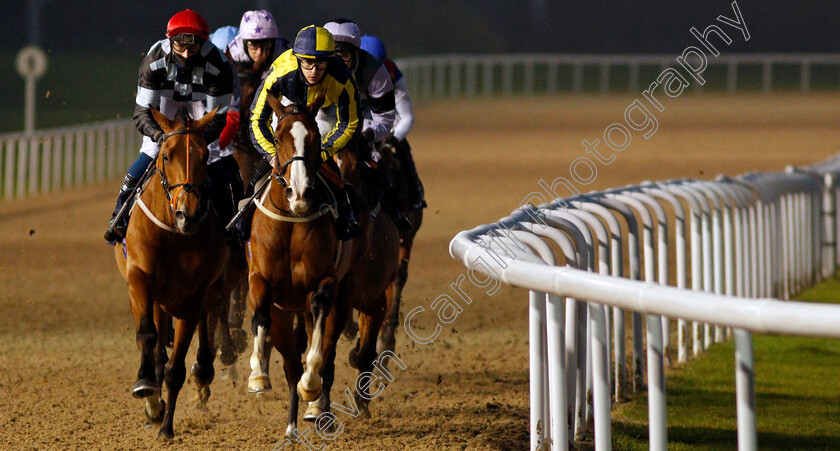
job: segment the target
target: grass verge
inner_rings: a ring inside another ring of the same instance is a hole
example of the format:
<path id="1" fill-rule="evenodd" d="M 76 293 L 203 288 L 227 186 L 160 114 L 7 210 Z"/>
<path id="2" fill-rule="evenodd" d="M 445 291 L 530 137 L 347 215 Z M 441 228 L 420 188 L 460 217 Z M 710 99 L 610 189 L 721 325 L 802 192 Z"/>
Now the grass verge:
<path id="1" fill-rule="evenodd" d="M 840 380 L 840 343 L 837 339 L 764 335 L 754 334 L 758 449 L 840 449 Z M 735 396 L 734 341 L 730 340 L 714 346 L 705 353 L 688 363 L 670 370 L 666 378 L 669 450 L 716 450 L 737 448 L 737 434 Z M 615 406 L 612 417 L 613 447 L 617 450 L 648 450 L 647 396 L 643 393 L 635 396 L 629 401 Z M 840 280 L 831 279 L 799 294 L 796 299 L 801 301 L 836 303 L 840 297 Z"/>

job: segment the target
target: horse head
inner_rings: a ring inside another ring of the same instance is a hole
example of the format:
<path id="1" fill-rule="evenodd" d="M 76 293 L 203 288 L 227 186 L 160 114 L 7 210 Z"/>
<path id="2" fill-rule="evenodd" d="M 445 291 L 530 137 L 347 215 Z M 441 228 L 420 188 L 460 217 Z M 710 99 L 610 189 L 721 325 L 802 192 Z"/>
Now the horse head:
<path id="1" fill-rule="evenodd" d="M 279 99 L 269 92 L 268 102 L 277 117 L 277 123 L 275 131 L 276 160 L 273 175 L 285 192 L 290 211 L 296 215 L 305 215 L 311 210 L 313 201 L 315 177 L 321 162 L 321 137 L 314 115 L 323 103 L 324 93 L 319 94 L 314 103 L 307 107 L 296 105 L 283 106 Z"/>
<path id="2" fill-rule="evenodd" d="M 371 154 L 374 149 L 364 136 L 357 134 L 351 139 L 346 147 L 336 154 L 336 161 L 343 178 L 354 185 L 359 186 L 362 176 L 362 172 L 364 169 L 365 163 L 373 160 Z"/>
<path id="3" fill-rule="evenodd" d="M 207 164 L 209 153 L 203 132 L 216 114 L 218 107 L 198 120 L 191 120 L 184 110 L 178 112 L 175 120 L 169 120 L 164 114 L 152 109 L 152 114 L 165 134 L 156 163 L 156 169 L 171 210 L 176 220 L 176 229 L 182 233 L 192 233 L 197 225 L 203 218 L 207 199 L 202 199 L 202 188 L 205 184 Z"/>

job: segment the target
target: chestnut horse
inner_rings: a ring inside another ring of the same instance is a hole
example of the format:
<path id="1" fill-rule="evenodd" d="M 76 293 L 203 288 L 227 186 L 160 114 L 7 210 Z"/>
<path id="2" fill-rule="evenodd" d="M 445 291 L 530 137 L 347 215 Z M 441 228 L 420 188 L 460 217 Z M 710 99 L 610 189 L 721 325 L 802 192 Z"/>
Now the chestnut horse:
<path id="1" fill-rule="evenodd" d="M 234 156 L 239 167 L 241 178 L 247 187 L 256 163 L 263 158 L 253 145 L 250 138 L 250 107 L 260 82 L 260 75 L 263 69 L 255 66 L 247 67 L 237 65 L 236 69 L 240 85 L 240 125 L 233 139 Z M 222 330 L 217 336 L 217 342 L 223 354 L 241 354 L 247 347 L 248 335 L 242 328 L 244 322 L 246 301 L 248 290 L 248 265 L 243 251 L 242 256 L 236 255 L 232 260 L 230 271 L 242 277 L 231 277 L 230 283 L 230 302 L 225 305 L 221 315 L 226 318 L 232 340 L 227 341 Z M 222 369 L 221 378 L 238 379 L 235 365 Z"/>
<path id="2" fill-rule="evenodd" d="M 151 111 L 165 134 L 154 172 L 132 211 L 125 239 L 125 254 L 122 246 L 115 246 L 115 255 L 120 272 L 128 284 L 131 310 L 137 325 L 136 342 L 141 353 L 140 368 L 132 393 L 135 398 L 144 398 L 146 415 L 154 424 L 161 423 L 158 438 L 168 439 L 174 436 L 173 421 L 177 398 L 186 376 L 185 359 L 194 331 L 198 328 L 199 344 L 196 361 L 191 370 L 192 377 L 199 390 L 199 399 L 203 404 L 209 396 L 209 384 L 213 381 L 215 352 L 209 335 L 219 310 L 229 252 L 225 244 L 222 225 L 208 217 L 209 192 L 206 187 L 208 151 L 202 133 L 215 114 L 215 110 L 194 121 L 183 115 L 181 120 L 171 121 L 156 110 Z M 166 355 L 169 316 L 176 318 L 174 343 L 171 358 Z M 167 391 L 166 402 L 162 402 L 161 387 L 165 380 Z"/>
<path id="3" fill-rule="evenodd" d="M 400 322 L 400 309 L 402 294 L 408 278 L 408 268 L 414 239 L 422 224 L 423 218 L 423 208 L 416 205 L 409 205 L 408 190 L 408 182 L 406 177 L 402 175 L 399 159 L 395 156 L 393 148 L 383 146 L 381 150 L 387 164 L 389 158 L 392 165 L 391 176 L 395 186 L 399 193 L 399 200 L 402 208 L 408 212 L 408 218 L 412 225 L 411 229 L 400 233 L 399 258 L 399 266 L 394 287 L 393 300 L 390 304 L 386 318 L 382 327 L 377 347 L 377 352 L 390 351 L 395 351 L 395 337 L 396 329 Z M 387 359 L 382 365 L 387 367 Z"/>
<path id="4" fill-rule="evenodd" d="M 399 232 L 393 220 L 382 210 L 378 188 L 378 177 L 368 163 L 369 151 L 361 137 L 357 137 L 335 156 L 344 179 L 358 187 L 369 211 L 358 215 L 364 232 L 359 241 L 358 251 L 354 256 L 349 273 L 341 281 L 339 295 L 348 306 L 359 312 L 359 338 L 350 353 L 350 362 L 361 374 L 373 372 L 373 364 L 377 357 L 377 338 L 387 312 L 394 302 L 395 286 L 399 264 L 400 242 Z M 315 405 L 311 405 L 304 418 L 313 421 L 320 412 L 330 410 L 329 390 L 325 390 L 325 396 Z M 371 417 L 367 406 L 371 397 L 356 386 L 355 403 L 366 417 Z M 324 378 L 332 378 L 333 367 L 325 368 Z M 388 165 L 390 155 L 386 155 L 381 164 Z"/>
<path id="5" fill-rule="evenodd" d="M 334 355 L 335 341 L 331 340 L 339 281 L 338 255 L 346 259 L 346 245 L 339 241 L 330 214 L 334 210 L 326 192 L 316 188 L 317 170 L 320 165 L 320 137 L 314 115 L 324 98 L 319 99 L 312 107 L 284 106 L 269 92 L 268 101 L 277 118 L 275 133 L 276 153 L 272 173 L 258 201 L 252 222 L 249 282 L 249 296 L 253 310 L 252 329 L 254 336 L 254 350 L 250 361 L 252 370 L 249 380 L 249 391 L 257 393 L 271 388 L 268 370 L 267 338 L 282 355 L 290 402 L 287 435 L 293 438 L 296 428 L 299 397 L 309 402 L 319 397 L 322 387 L 319 372 L 328 355 Z M 301 363 L 301 346 L 294 332 L 294 319 L 301 315 L 307 317 L 312 324 L 310 331 L 311 341 L 306 359 L 306 374 Z"/>

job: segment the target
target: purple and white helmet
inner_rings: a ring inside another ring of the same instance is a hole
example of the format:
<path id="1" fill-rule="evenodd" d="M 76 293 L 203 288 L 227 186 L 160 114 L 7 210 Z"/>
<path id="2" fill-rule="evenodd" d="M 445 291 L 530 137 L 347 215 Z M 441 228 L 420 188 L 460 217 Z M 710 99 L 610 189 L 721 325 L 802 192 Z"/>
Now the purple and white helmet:
<path id="1" fill-rule="evenodd" d="M 278 29 L 275 21 L 271 13 L 266 10 L 256 10 L 245 12 L 242 17 L 239 29 L 242 40 L 253 40 L 274 39 L 278 37 Z"/>
<path id="2" fill-rule="evenodd" d="M 329 22 L 324 25 L 324 28 L 332 34 L 336 43 L 342 42 L 354 45 L 357 49 L 361 47 L 361 34 L 359 28 L 356 23 L 349 21 L 343 20 Z"/>

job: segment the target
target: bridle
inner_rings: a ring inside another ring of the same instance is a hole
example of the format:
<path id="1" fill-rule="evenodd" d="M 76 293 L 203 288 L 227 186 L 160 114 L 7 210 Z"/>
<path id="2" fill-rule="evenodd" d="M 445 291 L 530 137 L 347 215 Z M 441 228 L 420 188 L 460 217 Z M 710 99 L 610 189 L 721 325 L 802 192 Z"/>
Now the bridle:
<path id="1" fill-rule="evenodd" d="M 304 156 L 294 155 L 283 163 L 276 172 L 271 173 L 274 179 L 283 190 L 289 189 L 289 181 L 284 177 L 288 168 L 294 161 L 301 161 L 304 165 L 308 173 L 314 174 L 316 173 Z M 277 123 L 279 127 L 280 122 L 288 117 L 298 115 L 305 115 L 310 113 L 296 105 L 279 117 Z M 269 193 L 269 200 L 273 206 L 282 212 L 292 214 L 288 210 L 277 205 Z M 311 181 L 307 188 L 314 190 L 316 178 L 311 176 Z M 275 165 L 279 162 L 277 154 L 275 152 Z M 275 135 L 275 147 L 279 144 Z"/>
<path id="2" fill-rule="evenodd" d="M 304 156 L 295 155 L 288 159 L 278 170 L 278 171 L 272 175 L 279 185 L 285 189 L 289 186 L 288 181 L 285 177 L 285 174 L 289 166 L 295 161 L 299 161 L 303 162 L 308 172 L 313 173 L 311 166 Z M 308 111 L 302 109 L 295 105 L 291 110 L 278 117 L 278 126 L 281 121 L 290 116 L 308 114 Z M 314 188 L 314 177 L 312 181 L 308 187 L 309 188 Z M 275 136 L 275 146 L 279 143 Z M 275 161 L 278 162 L 277 158 L 277 154 L 275 154 Z"/>
<path id="3" fill-rule="evenodd" d="M 185 194 L 193 194 L 200 199 L 200 188 L 191 182 L 190 177 L 191 154 L 190 149 L 191 148 L 190 135 L 201 133 L 201 130 L 191 129 L 188 124 L 185 129 L 176 130 L 168 133 L 164 136 L 163 142 L 175 135 L 187 135 L 186 162 L 186 179 L 184 183 L 170 185 L 166 173 L 166 160 L 162 155 L 159 161 L 159 165 L 156 169 L 161 179 L 161 185 L 169 202 L 171 211 L 175 212 L 178 200 Z"/>

